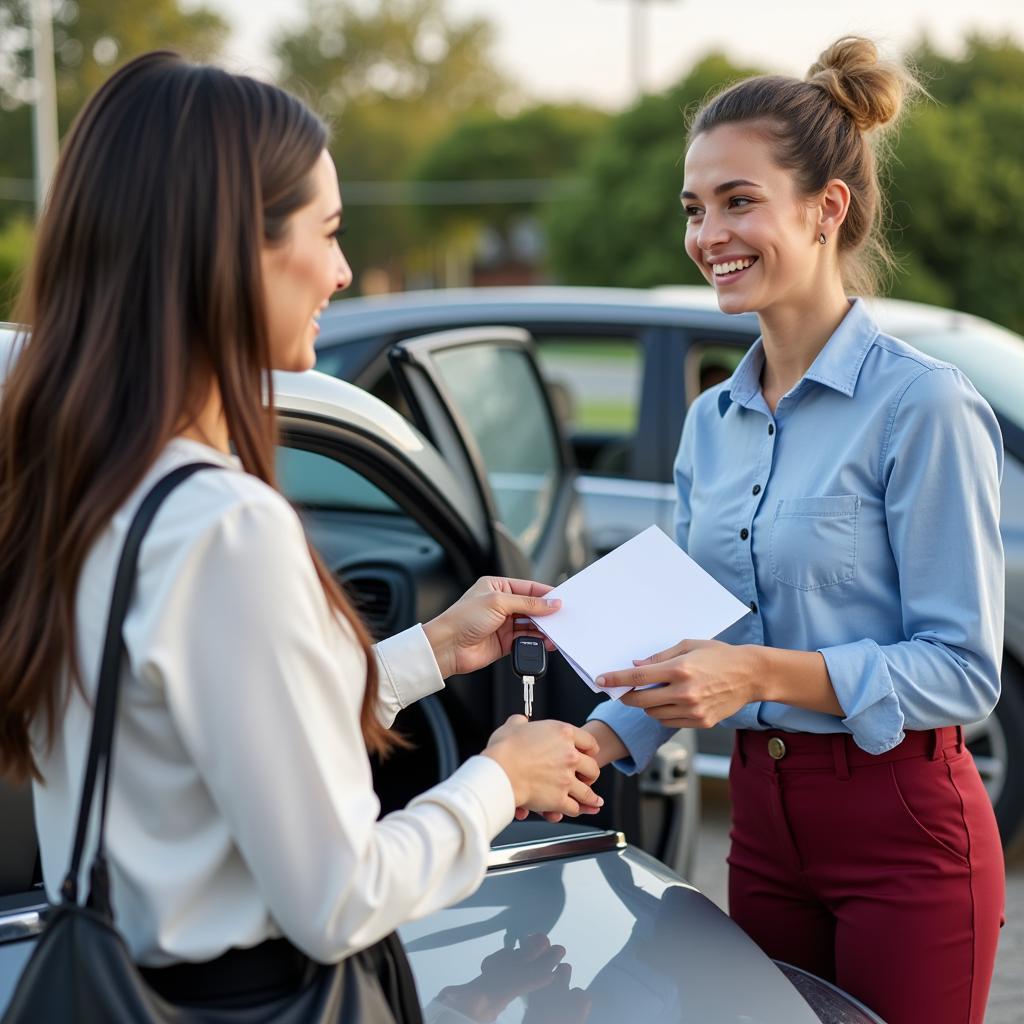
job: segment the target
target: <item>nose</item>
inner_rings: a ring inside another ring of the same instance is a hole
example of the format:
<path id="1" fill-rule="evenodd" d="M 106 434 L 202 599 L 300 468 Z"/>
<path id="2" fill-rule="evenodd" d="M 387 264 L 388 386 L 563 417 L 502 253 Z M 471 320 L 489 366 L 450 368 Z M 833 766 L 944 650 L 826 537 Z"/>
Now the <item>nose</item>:
<path id="1" fill-rule="evenodd" d="M 336 291 L 344 291 L 351 285 L 353 278 L 353 273 L 344 255 L 339 248 L 338 255 L 339 262 L 337 268 Z"/>
<path id="2" fill-rule="evenodd" d="M 700 225 L 697 236 L 697 245 L 705 254 L 716 247 L 721 245 L 728 240 L 728 234 L 724 221 L 719 221 L 711 212 L 705 212 Z"/>

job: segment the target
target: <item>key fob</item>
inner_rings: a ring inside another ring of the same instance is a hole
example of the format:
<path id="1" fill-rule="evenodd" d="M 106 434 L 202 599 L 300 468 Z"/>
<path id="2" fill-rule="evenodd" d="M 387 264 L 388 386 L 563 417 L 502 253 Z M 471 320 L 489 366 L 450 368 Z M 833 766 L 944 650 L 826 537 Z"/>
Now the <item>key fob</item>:
<path id="1" fill-rule="evenodd" d="M 513 642 L 511 655 L 513 671 L 520 677 L 529 676 L 537 678 L 543 675 L 547 668 L 547 652 L 543 641 L 533 637 L 521 637 L 516 638 Z"/>

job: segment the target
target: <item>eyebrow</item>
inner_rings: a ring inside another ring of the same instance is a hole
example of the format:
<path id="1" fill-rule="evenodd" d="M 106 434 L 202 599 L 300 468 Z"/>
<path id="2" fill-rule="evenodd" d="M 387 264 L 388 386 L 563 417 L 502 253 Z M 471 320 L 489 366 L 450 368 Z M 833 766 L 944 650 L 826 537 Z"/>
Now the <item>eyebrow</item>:
<path id="1" fill-rule="evenodd" d="M 340 219 L 342 215 L 342 208 L 340 207 L 329 215 L 330 216 L 325 217 L 322 223 L 327 223 L 331 221 L 336 219 Z"/>
<path id="2" fill-rule="evenodd" d="M 732 190 L 738 187 L 750 187 L 761 188 L 760 184 L 744 179 L 735 179 L 723 183 L 715 187 L 713 192 L 716 196 Z M 698 199 L 697 194 L 689 191 L 683 190 L 680 194 L 680 199 Z"/>

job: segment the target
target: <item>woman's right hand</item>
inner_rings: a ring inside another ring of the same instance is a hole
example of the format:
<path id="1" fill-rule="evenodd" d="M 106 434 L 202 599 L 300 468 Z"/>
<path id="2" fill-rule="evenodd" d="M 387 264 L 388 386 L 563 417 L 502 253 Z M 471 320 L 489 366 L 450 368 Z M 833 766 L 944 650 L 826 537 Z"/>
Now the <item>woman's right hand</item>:
<path id="1" fill-rule="evenodd" d="M 598 743 L 590 733 L 565 723 L 551 720 L 530 722 L 523 715 L 513 715 L 491 737 L 483 753 L 499 763 L 510 779 L 517 808 L 577 816 L 581 813 L 594 813 L 604 802 L 590 787 L 600 773 L 594 756 L 598 751 Z"/>

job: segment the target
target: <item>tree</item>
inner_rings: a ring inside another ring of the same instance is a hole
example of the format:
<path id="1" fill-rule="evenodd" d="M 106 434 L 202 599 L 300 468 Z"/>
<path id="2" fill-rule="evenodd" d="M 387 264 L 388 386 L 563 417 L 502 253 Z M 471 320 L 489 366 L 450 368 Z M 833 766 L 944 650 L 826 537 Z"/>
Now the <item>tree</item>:
<path id="1" fill-rule="evenodd" d="M 579 169 L 581 183 L 547 208 L 546 215 L 551 264 L 565 283 L 640 287 L 701 280 L 682 249 L 685 220 L 677 197 L 681 187 L 687 114 L 713 90 L 754 71 L 733 66 L 725 57 L 716 54 L 703 58 L 684 79 L 665 93 L 645 96 L 633 107 L 612 120 Z"/>
<path id="2" fill-rule="evenodd" d="M 421 238 L 411 206 L 412 196 L 392 196 L 395 205 L 364 206 L 356 190 L 346 199 L 346 182 L 406 182 L 417 160 L 458 118 L 493 109 L 512 93 L 505 79 L 495 70 L 490 51 L 492 36 L 490 26 L 481 19 L 454 20 L 446 14 L 444 0 L 382 0 L 371 7 L 348 0 L 311 0 L 307 25 L 281 39 L 274 51 L 281 65 L 280 83 L 306 99 L 334 127 L 330 148 L 338 168 L 349 231 L 345 247 L 358 277 L 360 269 L 372 265 L 396 267 Z"/>
<path id="3" fill-rule="evenodd" d="M 539 105 L 510 118 L 491 113 L 475 115 L 461 121 L 423 156 L 413 173 L 413 178 L 426 186 L 433 182 L 466 182 L 478 186 L 493 182 L 504 186 L 512 201 L 488 200 L 419 206 L 419 218 L 435 237 L 448 241 L 461 237 L 474 238 L 482 227 L 490 227 L 507 240 L 513 227 L 534 216 L 548 192 L 562 180 L 571 177 L 610 119 L 606 113 L 580 105 Z"/>
<path id="4" fill-rule="evenodd" d="M 109 76 L 114 67 L 150 49 L 175 49 L 199 60 L 210 59 L 219 53 L 230 28 L 220 15 L 205 7 L 183 10 L 178 0 L 106 0 L 102 3 L 81 4 L 72 0 L 54 2 L 53 27 L 59 118 L 63 132 L 85 101 Z M 4 109 L 13 109 L 32 100 L 32 58 L 30 33 L 30 0 L 0 0 L 0 96 Z"/>
<path id="5" fill-rule="evenodd" d="M 215 57 L 227 36 L 229 26 L 219 15 L 204 7 L 183 10 L 177 0 L 106 0 L 102 3 L 79 3 L 74 0 L 55 0 L 53 7 L 53 28 L 58 97 L 58 118 L 61 132 L 65 132 L 80 108 L 117 65 L 148 50 L 171 47 L 199 60 Z M 9 276 L 27 260 L 28 238 L 23 223 L 33 214 L 33 202 L 14 198 L 18 183 L 31 183 L 34 173 L 31 120 L 33 92 L 30 23 L 30 0 L 0 0 L 0 177 L 9 184 L 0 195 L 0 232 L 7 225 L 12 225 L 3 235 L 3 259 L 0 263 L 0 291 L 9 291 Z M 22 245 L 20 258 L 15 248 Z"/>
<path id="6" fill-rule="evenodd" d="M 889 202 L 888 235 L 901 267 L 890 284 L 890 295 L 964 309 L 1024 332 L 1024 294 L 1015 282 L 1020 256 L 1020 234 L 1012 229 L 1024 207 L 1024 50 L 1012 41 L 973 36 L 961 57 L 943 56 L 923 42 L 912 55 L 933 97 L 913 106 L 883 173 Z M 683 251 L 684 218 L 675 198 L 680 187 L 686 110 L 735 78 L 754 72 L 737 69 L 722 57 L 710 56 L 666 94 L 647 97 L 613 120 L 579 171 L 584 183 L 578 197 L 551 206 L 546 214 L 552 264 L 560 278 L 569 283 L 644 286 L 701 280 Z"/>
<path id="7" fill-rule="evenodd" d="M 10 318 L 16 297 L 16 293 L 31 250 L 33 238 L 33 227 L 31 219 L 26 215 L 11 219 L 0 231 L 0 322 Z"/>
<path id="8" fill-rule="evenodd" d="M 1020 258 L 1020 235 L 1009 226 L 1018 222 L 1024 205 L 1024 50 L 1006 40 L 971 37 L 963 59 L 943 58 L 923 43 L 914 56 L 936 101 L 921 104 L 909 119 L 896 147 L 890 187 L 893 247 L 903 262 L 905 271 L 894 279 L 892 293 L 901 297 L 921 299 L 976 313 L 1024 332 L 1024 300 L 1016 280 Z"/>

